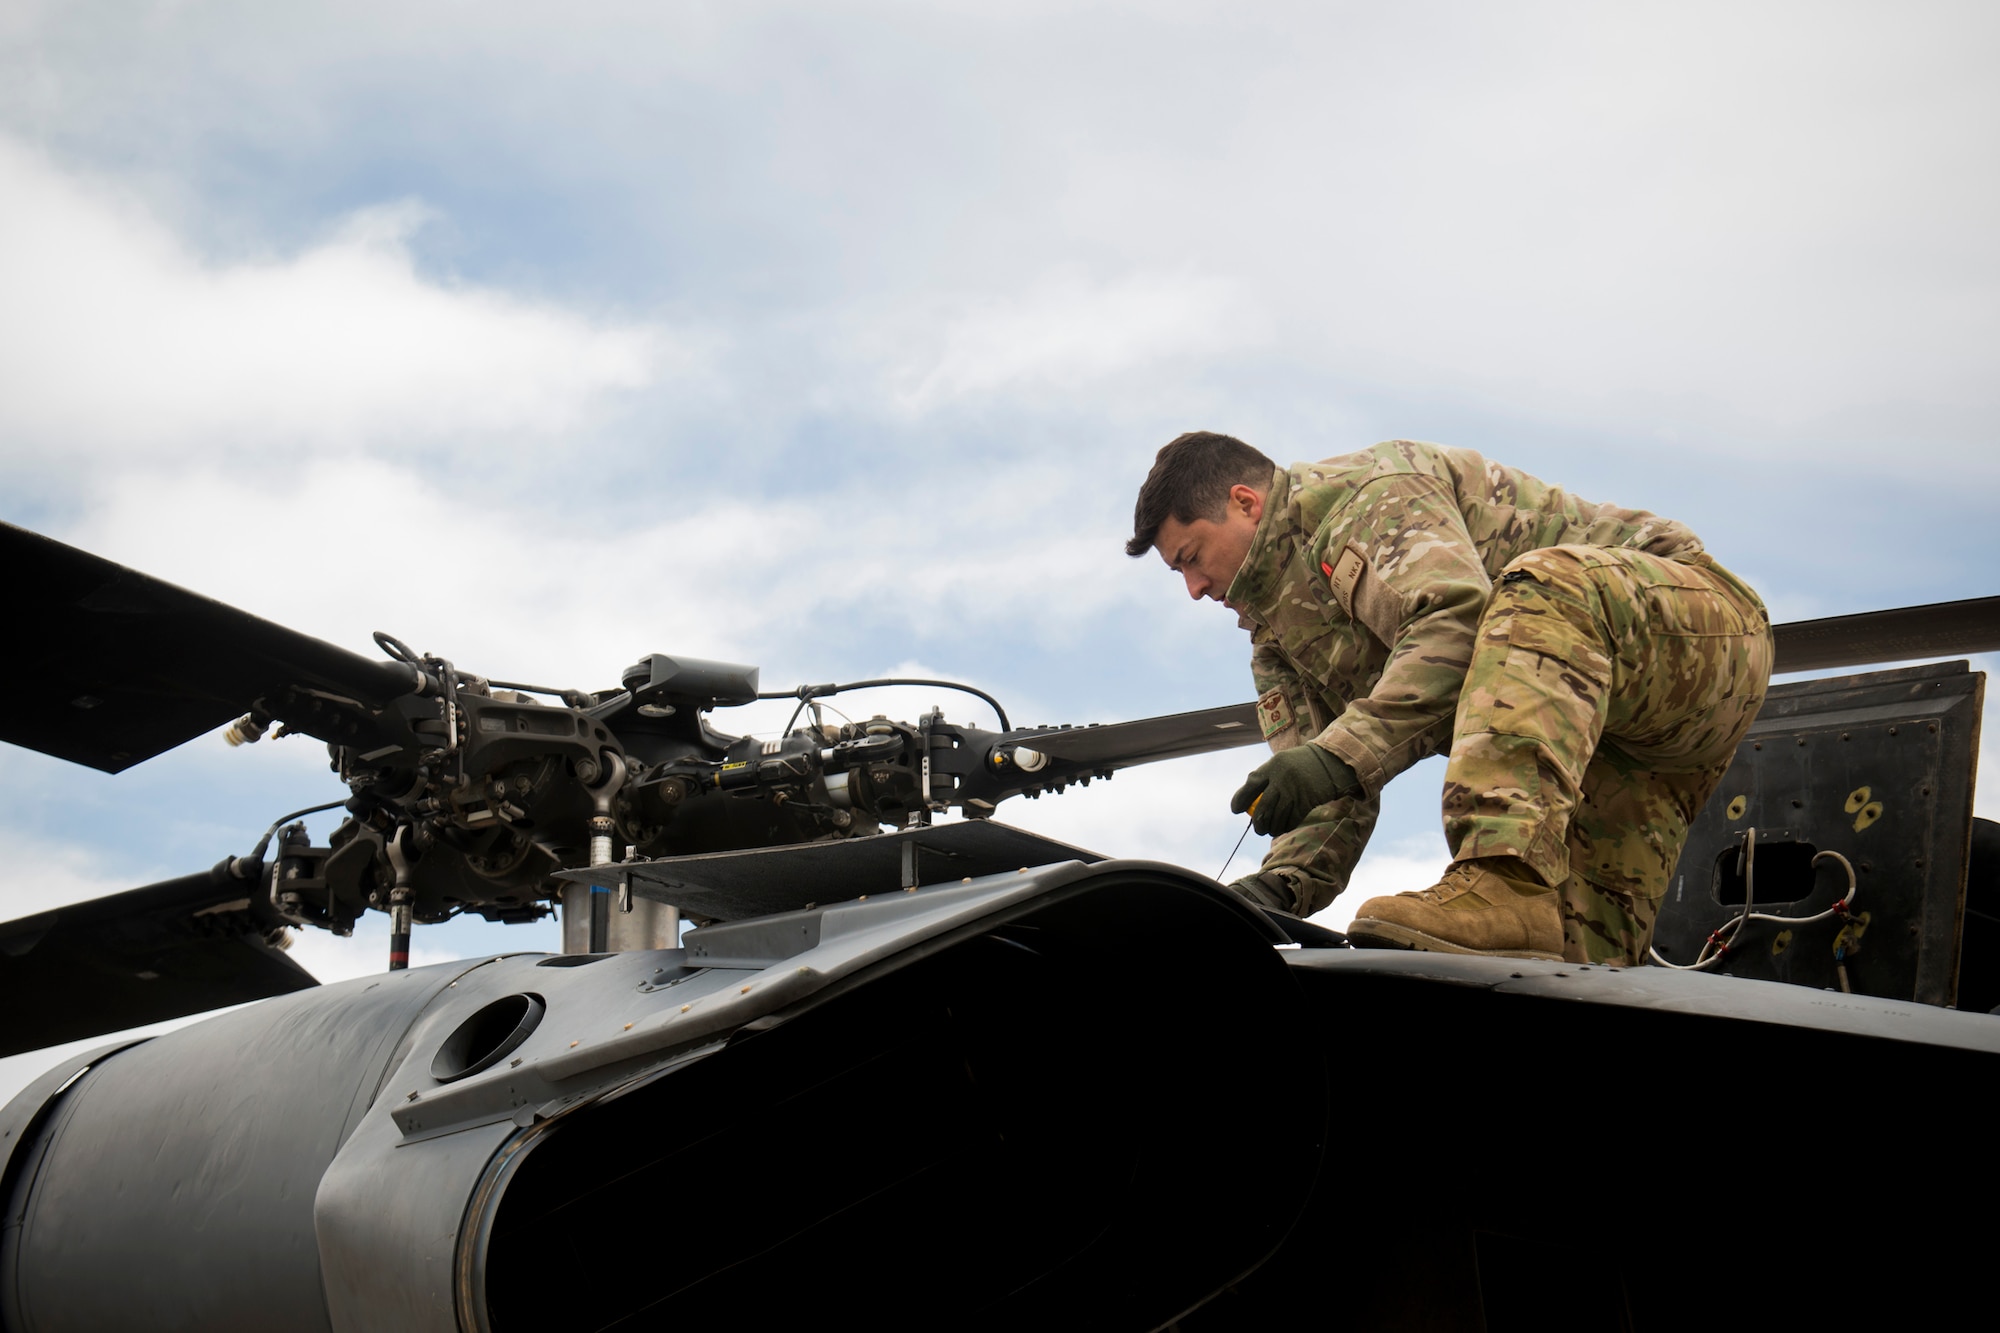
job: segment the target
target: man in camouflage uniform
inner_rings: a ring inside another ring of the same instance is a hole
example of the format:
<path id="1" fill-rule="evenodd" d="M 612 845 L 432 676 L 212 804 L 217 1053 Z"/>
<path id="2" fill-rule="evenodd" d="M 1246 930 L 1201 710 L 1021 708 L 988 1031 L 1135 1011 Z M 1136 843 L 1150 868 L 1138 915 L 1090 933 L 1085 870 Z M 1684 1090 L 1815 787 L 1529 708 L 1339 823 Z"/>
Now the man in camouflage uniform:
<path id="1" fill-rule="evenodd" d="M 1257 903 L 1304 915 L 1323 909 L 1345 886 L 1376 819 L 1381 786 L 1422 757 L 1449 748 L 1442 808 L 1454 864 L 1435 887 L 1364 902 L 1349 930 L 1357 944 L 1632 964 L 1644 962 L 1659 905 L 1692 819 L 1719 781 L 1764 698 L 1773 654 L 1768 617 L 1754 591 L 1712 560 L 1689 528 L 1648 513 L 1591 503 L 1469 451 L 1401 440 L 1286 470 L 1234 438 L 1198 431 L 1163 448 L 1140 494 L 1129 555 L 1157 547 L 1194 596 L 1224 601 L 1251 633 L 1259 715 L 1274 756 L 1249 777 L 1232 805 L 1275 839 L 1260 871 L 1232 886 Z"/>

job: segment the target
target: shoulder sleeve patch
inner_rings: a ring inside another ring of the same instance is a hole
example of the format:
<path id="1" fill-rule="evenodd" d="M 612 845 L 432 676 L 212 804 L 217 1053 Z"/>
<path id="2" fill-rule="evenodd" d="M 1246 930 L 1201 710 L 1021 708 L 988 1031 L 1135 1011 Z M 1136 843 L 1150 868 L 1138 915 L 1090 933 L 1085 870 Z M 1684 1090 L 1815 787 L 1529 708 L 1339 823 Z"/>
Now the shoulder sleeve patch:
<path id="1" fill-rule="evenodd" d="M 1263 738 L 1267 740 L 1292 725 L 1294 718 L 1292 707 L 1282 688 L 1273 688 L 1260 696 L 1257 702 L 1257 711 Z"/>
<path id="2" fill-rule="evenodd" d="M 1323 561 L 1322 566 L 1336 600 L 1350 619 L 1358 618 L 1354 603 L 1357 585 L 1366 566 L 1366 561 L 1354 546 L 1348 544 L 1330 564 Z"/>
<path id="3" fill-rule="evenodd" d="M 1393 647 L 1400 634 L 1403 617 L 1402 598 L 1376 575 L 1358 548 L 1349 543 L 1329 565 L 1323 562 L 1333 596 L 1350 619 L 1365 626 L 1371 634 L 1387 646 Z"/>

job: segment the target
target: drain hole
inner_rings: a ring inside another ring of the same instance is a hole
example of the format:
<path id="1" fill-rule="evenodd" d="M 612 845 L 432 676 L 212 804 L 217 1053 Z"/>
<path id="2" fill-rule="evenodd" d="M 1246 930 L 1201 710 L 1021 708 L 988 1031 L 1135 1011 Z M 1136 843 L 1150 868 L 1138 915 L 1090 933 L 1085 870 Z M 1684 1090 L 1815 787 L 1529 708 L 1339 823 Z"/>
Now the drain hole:
<path id="1" fill-rule="evenodd" d="M 501 998 L 483 1007 L 457 1027 L 438 1050 L 431 1065 L 431 1077 L 441 1082 L 448 1082 L 481 1072 L 518 1047 L 539 1024 L 546 1009 L 541 996 L 524 993 Z"/>

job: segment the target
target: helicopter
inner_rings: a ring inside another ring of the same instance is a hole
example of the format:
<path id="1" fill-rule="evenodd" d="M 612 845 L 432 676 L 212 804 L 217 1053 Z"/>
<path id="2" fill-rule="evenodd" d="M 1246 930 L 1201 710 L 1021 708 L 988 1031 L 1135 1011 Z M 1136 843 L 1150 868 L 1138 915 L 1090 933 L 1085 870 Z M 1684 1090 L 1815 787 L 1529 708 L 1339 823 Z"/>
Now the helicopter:
<path id="1" fill-rule="evenodd" d="M 1937 1206 L 1946 1168 L 1975 1200 L 2000 1174 L 1971 1102 L 2000 1055 L 2000 1021 L 1949 1007 L 2000 982 L 2000 949 L 1978 935 L 2000 886 L 2000 842 L 1970 808 L 1983 678 L 1960 662 L 1780 684 L 1696 828 L 1658 934 L 1664 967 L 1628 969 L 1348 948 L 1338 932 L 1248 904 L 1203 874 L 1069 847 L 994 818 L 1002 801 L 1064 793 L 1128 767 L 1259 742 L 1252 704 L 1098 726 L 1025 728 L 994 707 L 997 731 L 924 717 L 827 723 L 816 704 L 878 680 L 762 692 L 756 668 L 653 653 L 590 692 L 485 677 L 378 633 L 379 660 L 347 651 L 22 529 L 0 527 L 27 648 L 7 660 L 0 740 L 115 773 L 224 724 L 235 743 L 291 732 L 326 742 L 345 819 L 321 847 L 292 814 L 208 871 L 0 924 L 9 1053 L 257 1000 L 206 1022 L 64 1059 L 0 1112 L 0 1328 L 630 1329 L 695 1318 L 770 1321 L 842 1314 L 882 1327 L 1241 1328 L 1301 1317 L 1352 1327 L 1669 1329 L 1721 1311 L 1787 1326 L 1822 1310 L 1829 1285 L 1849 1307 L 1975 1295 L 1981 1227 L 1875 1228 Z M 2000 597 L 1777 627 L 1781 672 L 2000 649 Z M 560 912 L 564 950 L 409 967 L 411 930 L 461 914 L 522 923 Z M 380 975 L 321 987 L 282 947 L 291 930 L 349 932 L 368 911 L 390 917 L 388 965 Z M 1393 1128 L 1518 1134 L 1523 1147 L 1504 1175 L 1418 1170 Z M 1822 1196 L 1847 1220 L 1819 1285 L 1784 1275 Z M 717 718 L 762 697 L 797 701 L 777 738 L 730 735 Z M 1332 1152 L 1358 1124 L 1369 1152 Z M 1650 1205 L 1639 1240 L 1617 1229 Z M 1734 1200 L 1757 1221 L 1716 1221 Z"/>

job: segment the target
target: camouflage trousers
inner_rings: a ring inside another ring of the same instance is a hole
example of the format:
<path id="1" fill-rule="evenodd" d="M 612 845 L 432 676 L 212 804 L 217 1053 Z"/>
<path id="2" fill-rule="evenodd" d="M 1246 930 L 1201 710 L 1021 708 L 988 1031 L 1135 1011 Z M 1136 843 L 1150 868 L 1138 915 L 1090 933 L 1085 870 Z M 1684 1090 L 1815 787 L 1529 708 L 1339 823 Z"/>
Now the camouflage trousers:
<path id="1" fill-rule="evenodd" d="M 1442 802 L 1446 836 L 1455 860 L 1516 856 L 1560 894 L 1566 957 L 1575 962 L 1643 963 L 1658 911 L 1692 820 L 1720 780 L 1764 699 L 1774 652 L 1768 618 L 1755 592 L 1704 555 L 1683 563 L 1624 548 L 1561 546 L 1528 552 L 1504 569 L 1480 625 L 1457 710 Z"/>

